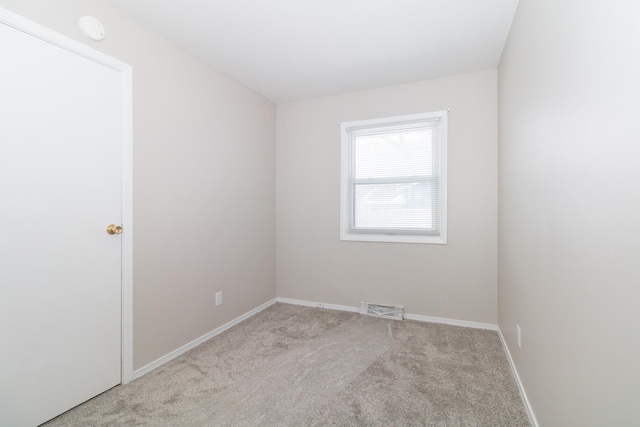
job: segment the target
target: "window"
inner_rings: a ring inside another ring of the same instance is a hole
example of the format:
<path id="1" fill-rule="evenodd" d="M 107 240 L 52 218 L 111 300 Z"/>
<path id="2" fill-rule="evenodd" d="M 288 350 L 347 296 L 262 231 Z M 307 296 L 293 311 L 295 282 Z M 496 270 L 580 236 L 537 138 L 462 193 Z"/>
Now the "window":
<path id="1" fill-rule="evenodd" d="M 342 165 L 341 172 L 341 240 L 446 244 L 446 167 L 447 111 L 351 122 L 341 124 Z"/>

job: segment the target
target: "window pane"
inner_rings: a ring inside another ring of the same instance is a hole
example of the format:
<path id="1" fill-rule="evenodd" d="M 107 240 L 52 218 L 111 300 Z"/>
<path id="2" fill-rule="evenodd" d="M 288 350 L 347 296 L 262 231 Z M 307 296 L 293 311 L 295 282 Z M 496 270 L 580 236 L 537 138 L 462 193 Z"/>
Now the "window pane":
<path id="1" fill-rule="evenodd" d="M 354 137 L 355 163 L 355 179 L 380 178 L 418 176 L 429 176 L 433 174 L 433 128 L 414 129 L 391 131 L 387 133 L 367 133 L 359 135 L 356 133 Z"/>
<path id="2" fill-rule="evenodd" d="M 424 183 L 367 184 L 355 184 L 354 189 L 354 227 L 359 228 L 378 228 L 391 229 L 395 228 L 434 229 L 433 206 L 432 200 L 433 194 L 433 183 Z"/>

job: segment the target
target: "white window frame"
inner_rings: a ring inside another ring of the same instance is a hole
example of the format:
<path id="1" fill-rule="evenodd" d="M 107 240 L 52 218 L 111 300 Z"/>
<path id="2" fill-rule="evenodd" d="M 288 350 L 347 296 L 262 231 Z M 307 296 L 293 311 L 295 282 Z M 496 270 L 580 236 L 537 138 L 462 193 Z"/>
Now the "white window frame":
<path id="1" fill-rule="evenodd" d="M 447 124 L 448 112 L 445 110 L 433 112 L 340 123 L 341 137 L 341 204 L 340 227 L 340 240 L 345 241 L 412 243 L 447 244 Z M 429 235 L 419 232 L 413 233 L 406 231 L 402 231 L 395 233 L 388 231 L 353 231 L 350 222 L 352 217 L 349 213 L 353 203 L 353 193 L 350 189 L 354 182 L 350 174 L 352 169 L 349 164 L 350 160 L 349 152 L 352 141 L 350 129 L 365 126 L 386 125 L 420 120 L 428 121 L 439 120 L 437 128 L 439 143 L 440 197 L 440 230 L 438 235 Z"/>

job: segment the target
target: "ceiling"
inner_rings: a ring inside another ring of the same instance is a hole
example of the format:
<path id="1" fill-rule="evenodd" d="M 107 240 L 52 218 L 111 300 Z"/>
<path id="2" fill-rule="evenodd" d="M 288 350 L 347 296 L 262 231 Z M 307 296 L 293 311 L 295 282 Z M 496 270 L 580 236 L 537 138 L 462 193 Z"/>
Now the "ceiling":
<path id="1" fill-rule="evenodd" d="M 518 0 L 180 0 L 111 0 L 115 5 L 220 70 L 275 102 L 284 102 L 371 88 L 411 82 L 496 68 L 506 41 Z"/>

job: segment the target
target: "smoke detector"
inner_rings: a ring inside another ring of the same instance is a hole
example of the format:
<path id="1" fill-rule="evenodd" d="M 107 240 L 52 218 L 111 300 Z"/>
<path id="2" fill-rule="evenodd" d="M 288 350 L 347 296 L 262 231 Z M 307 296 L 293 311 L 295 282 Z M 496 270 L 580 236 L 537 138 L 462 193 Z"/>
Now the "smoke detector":
<path id="1" fill-rule="evenodd" d="M 80 18 L 79 23 L 80 28 L 83 34 L 93 40 L 99 41 L 105 38 L 105 30 L 103 26 L 100 21 L 96 18 L 92 16 L 84 16 Z"/>

